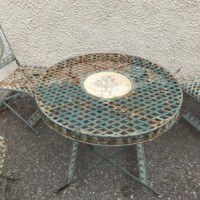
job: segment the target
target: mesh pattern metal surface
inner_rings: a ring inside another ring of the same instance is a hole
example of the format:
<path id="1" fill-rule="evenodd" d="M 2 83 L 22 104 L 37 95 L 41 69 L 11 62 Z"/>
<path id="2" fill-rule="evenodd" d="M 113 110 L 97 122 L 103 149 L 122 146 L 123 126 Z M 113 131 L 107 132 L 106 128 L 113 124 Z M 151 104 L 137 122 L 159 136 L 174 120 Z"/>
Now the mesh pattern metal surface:
<path id="1" fill-rule="evenodd" d="M 29 66 L 25 65 L 19 67 L 4 79 L 5 80 L 0 81 L 0 89 L 2 89 L 16 91 L 30 93 L 28 94 L 33 95 L 34 88 L 36 80 L 39 77 L 40 73 L 44 72 L 46 69 L 46 67 L 33 66 Z"/>
<path id="2" fill-rule="evenodd" d="M 3 137 L 0 136 L 0 175 L 2 175 L 2 169 L 3 167 L 5 154 L 7 146 L 7 140 Z"/>
<path id="3" fill-rule="evenodd" d="M 39 77 L 35 93 L 35 97 L 41 113 L 42 117 L 49 126 L 64 135 L 83 142 L 104 145 L 119 145 L 132 144 L 149 140 L 159 135 L 171 127 L 179 113 L 182 102 L 182 91 L 177 82 L 166 70 L 156 64 L 152 63 L 147 60 L 137 57 L 125 55 L 106 53 L 90 54 L 67 59 L 51 67 Z M 85 78 L 92 74 L 101 71 L 113 71 L 127 76 L 132 81 L 132 90 L 125 96 L 108 100 L 90 95 L 84 90 L 83 85 Z"/>
<path id="4" fill-rule="evenodd" d="M 198 101 L 200 101 L 200 77 L 196 77 L 194 80 L 188 81 L 183 84 L 183 90 L 194 98 Z"/>
<path id="5" fill-rule="evenodd" d="M 0 89 L 11 90 L 28 93 L 32 95 L 34 88 L 35 80 L 39 75 L 41 73 L 47 69 L 45 67 L 33 66 L 26 66 L 28 65 L 21 66 L 16 58 L 14 53 L 0 25 L 0 69 L 15 60 L 19 68 L 18 68 L 4 79 L 3 81 L 0 81 Z"/>

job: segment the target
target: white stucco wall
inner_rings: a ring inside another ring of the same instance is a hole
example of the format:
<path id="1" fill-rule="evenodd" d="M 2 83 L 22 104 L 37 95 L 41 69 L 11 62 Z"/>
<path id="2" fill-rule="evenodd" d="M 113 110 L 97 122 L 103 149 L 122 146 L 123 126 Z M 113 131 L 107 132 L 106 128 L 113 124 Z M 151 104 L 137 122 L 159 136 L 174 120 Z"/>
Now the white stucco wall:
<path id="1" fill-rule="evenodd" d="M 99 0 L 0 0 L 0 22 L 4 29 L 17 56 L 21 63 L 25 63 L 39 65 L 51 65 L 61 60 L 74 55 L 96 52 L 112 52 L 125 53 L 140 56 L 156 62 L 174 73 L 178 68 L 183 67 L 178 79 L 181 75 L 186 78 L 190 78 L 196 75 L 200 75 L 200 0 Z"/>

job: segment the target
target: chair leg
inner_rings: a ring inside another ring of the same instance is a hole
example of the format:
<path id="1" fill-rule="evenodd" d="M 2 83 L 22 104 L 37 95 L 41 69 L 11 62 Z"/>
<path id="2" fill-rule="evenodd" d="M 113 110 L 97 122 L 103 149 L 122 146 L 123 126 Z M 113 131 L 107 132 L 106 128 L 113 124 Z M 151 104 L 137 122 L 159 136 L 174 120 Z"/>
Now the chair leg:
<path id="1" fill-rule="evenodd" d="M 16 95 L 12 95 L 5 98 L 5 100 L 1 100 L 2 104 L 6 107 L 11 111 L 21 120 L 30 128 L 31 128 L 35 135 L 39 135 L 39 133 L 35 128 L 34 130 L 33 125 L 40 119 L 40 115 L 38 111 L 37 111 L 27 120 L 26 120 L 13 109 L 9 104 L 10 102 L 18 97 L 19 97 L 19 93 L 14 94 Z M 8 102 L 8 103 L 6 102 L 7 100 Z"/>
<path id="2" fill-rule="evenodd" d="M 0 199 L 3 200 L 4 200 L 5 192 L 7 181 L 8 180 L 2 177 L 0 177 L 1 181 L 0 179 L 1 183 L 1 186 L 0 191 L 1 189 L 0 195 Z"/>
<path id="3" fill-rule="evenodd" d="M 14 179 L 10 177 L 2 175 L 0 175 L 0 178 L 2 183 L 0 184 L 2 184 L 0 190 L 1 188 L 0 199 L 0 200 L 4 200 L 5 192 L 7 181 L 17 181 L 17 179 Z"/>
<path id="4" fill-rule="evenodd" d="M 7 96 L 3 99 L 6 103 L 10 103 L 11 102 L 20 96 L 20 94 L 19 93 L 15 93 L 15 94 Z M 2 100 L 0 100 L 0 111 L 1 111 L 6 107 L 4 103 L 3 104 Z"/>
<path id="5" fill-rule="evenodd" d="M 6 179 L 10 181 L 18 181 L 18 179 L 15 179 L 8 176 L 1 175 L 1 178 Z"/>
<path id="6" fill-rule="evenodd" d="M 200 131 L 200 121 L 196 118 L 189 112 L 186 112 L 183 116 L 183 118 L 187 121 L 194 127 L 199 131 Z"/>
<path id="7" fill-rule="evenodd" d="M 184 112 L 183 111 L 182 117 L 194 127 L 199 131 L 200 131 L 200 122 L 196 117 L 192 115 L 189 111 L 195 104 L 196 106 L 196 103 L 198 103 L 194 98 L 193 101 Z"/>

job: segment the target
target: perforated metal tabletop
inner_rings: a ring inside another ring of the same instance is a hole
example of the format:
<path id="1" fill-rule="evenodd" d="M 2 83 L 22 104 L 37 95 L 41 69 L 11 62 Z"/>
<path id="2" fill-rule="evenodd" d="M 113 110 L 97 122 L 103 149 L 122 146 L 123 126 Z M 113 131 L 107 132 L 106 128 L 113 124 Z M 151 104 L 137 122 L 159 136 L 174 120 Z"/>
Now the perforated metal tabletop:
<path id="1" fill-rule="evenodd" d="M 178 117 L 182 102 L 182 91 L 177 82 L 170 73 L 158 65 L 142 58 L 126 55 L 107 53 L 101 53 L 97 54 L 88 54 L 67 59 L 51 67 L 39 77 L 38 81 L 35 88 L 35 98 L 42 117 L 47 124 L 59 133 L 72 139 L 90 144 L 105 145 L 128 145 L 150 140 L 158 136 L 163 133 L 172 126 Z"/>

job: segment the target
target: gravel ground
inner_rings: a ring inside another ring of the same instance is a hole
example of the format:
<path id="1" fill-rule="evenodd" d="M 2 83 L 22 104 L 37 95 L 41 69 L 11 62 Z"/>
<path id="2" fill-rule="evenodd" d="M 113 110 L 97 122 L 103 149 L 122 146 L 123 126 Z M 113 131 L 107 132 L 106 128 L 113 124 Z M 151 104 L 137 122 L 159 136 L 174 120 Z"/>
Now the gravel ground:
<path id="1" fill-rule="evenodd" d="M 139 200 L 152 200 L 157 198 L 144 188 L 138 184 L 133 182 L 114 168 L 110 167 L 103 167 L 98 170 L 93 171 L 83 179 L 73 184 L 56 197 L 52 195 L 54 191 L 65 183 L 66 172 L 69 162 L 69 158 L 71 145 L 71 141 L 64 138 L 49 128 L 40 120 L 35 126 L 40 132 L 39 136 L 33 135 L 32 131 L 13 114 L 9 110 L 5 109 L 0 114 L 0 133 L 9 140 L 7 153 L 5 159 L 4 174 L 13 177 L 20 179 L 16 182 L 9 182 L 7 186 L 5 195 L 7 200 L 90 200 L 126 200 L 130 199 Z M 162 199 L 171 200 L 200 200 L 200 133 L 196 130 L 183 119 L 180 119 L 170 130 L 154 140 L 144 144 L 147 164 L 148 176 L 148 180 L 149 184 L 163 195 Z M 82 144 L 79 147 L 78 158 L 76 164 L 76 174 L 85 169 L 92 163 L 99 159 L 88 151 L 86 145 Z M 122 154 L 116 161 L 125 166 L 135 174 L 138 175 L 136 149 L 134 145 L 129 151 Z M 34 101 L 26 96 L 21 96 L 19 99 L 13 102 L 13 106 L 26 117 L 31 115 L 35 108 Z M 183 109 L 184 111 L 191 102 L 191 98 L 185 95 Z M 195 115 L 199 115 L 200 108 L 196 105 L 192 110 Z M 102 148 L 104 152 L 111 151 L 107 148 Z"/>

